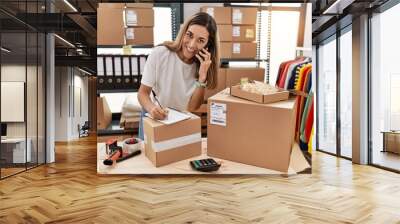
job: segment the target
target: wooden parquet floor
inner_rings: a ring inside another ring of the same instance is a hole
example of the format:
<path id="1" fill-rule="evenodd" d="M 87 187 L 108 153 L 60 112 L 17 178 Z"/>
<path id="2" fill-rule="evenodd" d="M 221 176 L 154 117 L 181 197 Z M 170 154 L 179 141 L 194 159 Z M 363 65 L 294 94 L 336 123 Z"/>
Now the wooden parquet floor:
<path id="1" fill-rule="evenodd" d="M 113 176 L 100 177 L 96 173 L 96 138 L 85 138 L 84 140 L 57 145 L 56 150 L 57 163 L 40 167 L 0 181 L 0 223 L 174 223 L 308 223 L 400 223 L 400 175 L 368 166 L 352 165 L 350 161 L 336 158 L 332 156 L 316 152 L 313 157 L 313 173 L 288 177 L 276 176 Z"/>

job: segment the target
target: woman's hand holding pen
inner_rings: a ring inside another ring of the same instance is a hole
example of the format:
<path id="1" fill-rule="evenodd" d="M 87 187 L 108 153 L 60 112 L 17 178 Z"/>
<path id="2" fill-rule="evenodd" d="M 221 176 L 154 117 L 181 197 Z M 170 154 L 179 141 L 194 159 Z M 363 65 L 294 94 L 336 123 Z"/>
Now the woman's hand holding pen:
<path id="1" fill-rule="evenodd" d="M 151 116 L 155 119 L 159 120 L 163 120 L 167 118 L 168 112 L 166 109 L 162 109 L 160 106 L 156 105 L 154 105 L 149 112 Z"/>
<path id="2" fill-rule="evenodd" d="M 205 83 L 207 80 L 207 72 L 211 64 L 211 55 L 207 50 L 203 48 L 195 55 L 198 60 L 200 61 L 199 76 L 199 82 Z"/>

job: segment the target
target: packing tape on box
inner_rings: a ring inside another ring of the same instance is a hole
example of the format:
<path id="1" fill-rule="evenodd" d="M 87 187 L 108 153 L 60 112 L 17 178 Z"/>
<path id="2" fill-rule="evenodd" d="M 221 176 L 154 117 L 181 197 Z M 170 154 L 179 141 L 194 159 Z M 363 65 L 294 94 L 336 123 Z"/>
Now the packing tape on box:
<path id="1" fill-rule="evenodd" d="M 151 144 L 153 151 L 158 152 L 164 151 L 168 150 L 187 145 L 199 142 L 201 142 L 201 133 L 200 132 L 193 134 L 171 139 L 158 142 L 154 142 L 154 140 L 151 141 Z M 145 143 L 147 139 L 145 135 Z"/>

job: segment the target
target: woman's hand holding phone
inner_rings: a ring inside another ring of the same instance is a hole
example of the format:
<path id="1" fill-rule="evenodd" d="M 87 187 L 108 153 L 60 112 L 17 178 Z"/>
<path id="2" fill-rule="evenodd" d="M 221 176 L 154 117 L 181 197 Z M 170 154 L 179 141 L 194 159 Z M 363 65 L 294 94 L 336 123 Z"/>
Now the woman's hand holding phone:
<path id="1" fill-rule="evenodd" d="M 206 82 L 207 78 L 207 72 L 211 64 L 211 54 L 204 48 L 203 48 L 195 55 L 198 60 L 200 61 L 199 74 L 199 81 L 203 83 Z"/>

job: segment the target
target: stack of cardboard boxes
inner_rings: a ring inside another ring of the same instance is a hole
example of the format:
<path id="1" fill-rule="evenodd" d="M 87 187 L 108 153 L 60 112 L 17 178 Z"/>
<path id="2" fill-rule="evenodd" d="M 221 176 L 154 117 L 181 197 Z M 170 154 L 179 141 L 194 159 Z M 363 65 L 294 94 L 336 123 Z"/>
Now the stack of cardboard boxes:
<path id="1" fill-rule="evenodd" d="M 249 7 L 202 7 L 200 11 L 209 13 L 216 21 L 219 32 L 220 42 L 221 58 L 230 59 L 230 58 L 239 59 L 254 59 L 256 56 L 256 49 L 257 45 L 255 41 L 256 39 L 256 30 L 257 8 Z"/>
<path id="2" fill-rule="evenodd" d="M 137 3 L 127 3 L 125 10 L 125 45 L 153 45 L 153 41 L 154 39 L 153 35 L 154 19 L 154 12 L 152 8 L 153 4 Z"/>
<path id="3" fill-rule="evenodd" d="M 131 45 L 153 45 L 154 12 L 152 8 L 154 4 L 140 3 L 100 3 L 98 8 L 97 35 L 97 44 L 100 45 L 112 46 Z"/>

